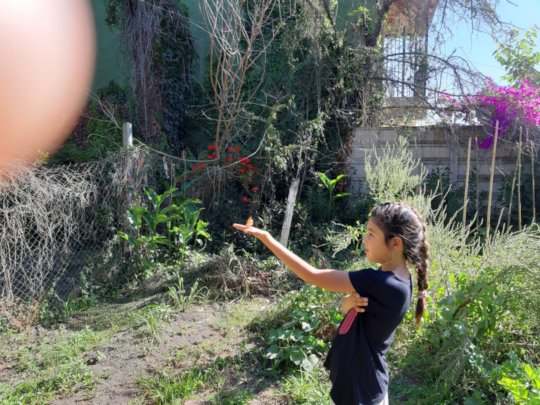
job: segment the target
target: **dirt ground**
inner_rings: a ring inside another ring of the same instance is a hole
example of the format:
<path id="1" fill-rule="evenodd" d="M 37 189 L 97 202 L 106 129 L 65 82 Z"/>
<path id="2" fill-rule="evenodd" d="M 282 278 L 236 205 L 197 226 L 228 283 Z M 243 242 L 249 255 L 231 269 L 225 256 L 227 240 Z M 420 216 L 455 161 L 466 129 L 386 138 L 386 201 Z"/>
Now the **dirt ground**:
<path id="1" fill-rule="evenodd" d="M 94 389 L 75 392 L 56 399 L 51 404 L 135 404 L 150 403 L 142 395 L 138 382 L 143 375 L 154 375 L 164 370 L 173 373 L 195 366 L 203 368 L 219 359 L 226 365 L 221 372 L 223 380 L 229 389 L 239 388 L 250 391 L 252 398 L 249 403 L 257 405 L 286 403 L 276 392 L 272 381 L 261 372 L 260 376 L 255 365 L 253 370 L 240 370 L 226 367 L 228 361 L 237 364 L 249 363 L 249 355 L 258 343 L 245 329 L 245 322 L 272 304 L 269 298 L 260 298 L 240 303 L 231 302 L 222 304 L 193 305 L 183 312 L 173 311 L 168 322 L 161 325 L 157 336 L 150 340 L 140 336 L 141 325 L 122 328 L 104 343 L 83 354 L 85 362 L 94 375 L 98 377 L 97 385 Z M 86 313 L 83 317 L 74 316 L 65 325 L 68 330 L 76 331 L 88 325 L 93 329 L 106 326 L 92 321 Z M 17 374 L 13 363 L 0 361 L 0 383 L 17 383 Z M 39 327 L 28 332 L 29 338 L 25 344 L 30 346 L 33 341 L 37 342 L 56 332 Z M 213 403 L 206 400 L 209 396 L 205 386 L 202 390 L 183 403 L 190 405 Z M 112 304 L 107 310 L 116 313 L 144 306 L 143 302 L 133 302 L 125 304 Z"/>

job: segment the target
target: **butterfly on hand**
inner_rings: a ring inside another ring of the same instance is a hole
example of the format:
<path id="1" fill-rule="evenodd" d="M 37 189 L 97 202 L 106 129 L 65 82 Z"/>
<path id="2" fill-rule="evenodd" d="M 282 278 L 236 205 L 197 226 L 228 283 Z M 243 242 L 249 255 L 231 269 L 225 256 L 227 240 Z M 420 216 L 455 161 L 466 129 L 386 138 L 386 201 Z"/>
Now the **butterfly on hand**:
<path id="1" fill-rule="evenodd" d="M 245 225 L 249 227 L 253 226 L 254 224 L 253 218 L 251 216 L 246 220 L 246 224 Z"/>

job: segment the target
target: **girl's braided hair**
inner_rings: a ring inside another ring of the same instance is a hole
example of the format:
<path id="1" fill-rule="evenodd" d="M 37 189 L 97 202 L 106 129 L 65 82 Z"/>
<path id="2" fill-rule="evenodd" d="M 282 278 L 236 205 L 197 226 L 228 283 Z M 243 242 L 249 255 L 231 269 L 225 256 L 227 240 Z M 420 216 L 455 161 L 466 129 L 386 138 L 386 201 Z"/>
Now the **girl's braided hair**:
<path id="1" fill-rule="evenodd" d="M 370 218 L 374 220 L 384 233 L 386 242 L 396 236 L 402 239 L 404 247 L 404 254 L 406 261 L 416 268 L 418 288 L 418 299 L 416 309 L 416 323 L 419 324 L 426 306 L 426 291 L 428 287 L 427 277 L 429 253 L 429 245 L 426 239 L 426 225 L 420 214 L 413 208 L 402 203 L 390 202 L 386 202 L 376 207 L 373 211 Z"/>

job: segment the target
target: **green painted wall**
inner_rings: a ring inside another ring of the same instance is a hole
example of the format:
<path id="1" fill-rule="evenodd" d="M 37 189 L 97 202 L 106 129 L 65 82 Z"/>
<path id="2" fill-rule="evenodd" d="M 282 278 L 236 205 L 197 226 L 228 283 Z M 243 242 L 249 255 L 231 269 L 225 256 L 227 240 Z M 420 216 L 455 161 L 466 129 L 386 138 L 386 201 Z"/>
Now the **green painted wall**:
<path id="1" fill-rule="evenodd" d="M 110 28 L 105 22 L 106 16 L 106 0 L 92 0 L 97 38 L 97 56 L 95 72 L 92 88 L 93 93 L 99 88 L 105 86 L 112 80 L 121 85 L 127 84 L 129 73 L 129 67 L 125 57 L 121 49 L 120 36 L 118 30 Z"/>
<path id="2" fill-rule="evenodd" d="M 122 85 L 126 85 L 129 79 L 129 66 L 128 59 L 122 50 L 120 35 L 117 29 L 112 29 L 105 23 L 106 15 L 106 6 L 107 0 L 92 0 L 97 38 L 97 57 L 95 74 L 92 89 L 94 92 L 99 88 L 107 85 L 111 79 Z M 210 40 L 208 35 L 205 31 L 203 18 L 199 4 L 199 0 L 186 0 L 182 2 L 188 7 L 191 24 L 191 30 L 198 57 L 194 66 L 194 75 L 196 80 L 202 80 L 208 69 L 208 56 Z"/>

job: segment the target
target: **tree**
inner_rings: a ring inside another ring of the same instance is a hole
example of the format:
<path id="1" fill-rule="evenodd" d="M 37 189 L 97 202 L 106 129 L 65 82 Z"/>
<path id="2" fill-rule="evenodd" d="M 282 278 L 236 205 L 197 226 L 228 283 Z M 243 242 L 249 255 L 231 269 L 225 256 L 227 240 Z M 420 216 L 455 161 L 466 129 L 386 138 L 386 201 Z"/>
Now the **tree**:
<path id="1" fill-rule="evenodd" d="M 526 80 L 535 85 L 540 86 L 540 52 L 534 50 L 538 35 L 538 29 L 531 28 L 523 33 L 523 37 L 519 39 L 520 35 L 520 31 L 516 30 L 511 30 L 508 40 L 503 43 L 499 43 L 497 49 L 493 54 L 495 58 L 506 70 L 506 75 L 502 78 L 517 87 L 521 80 Z"/>

